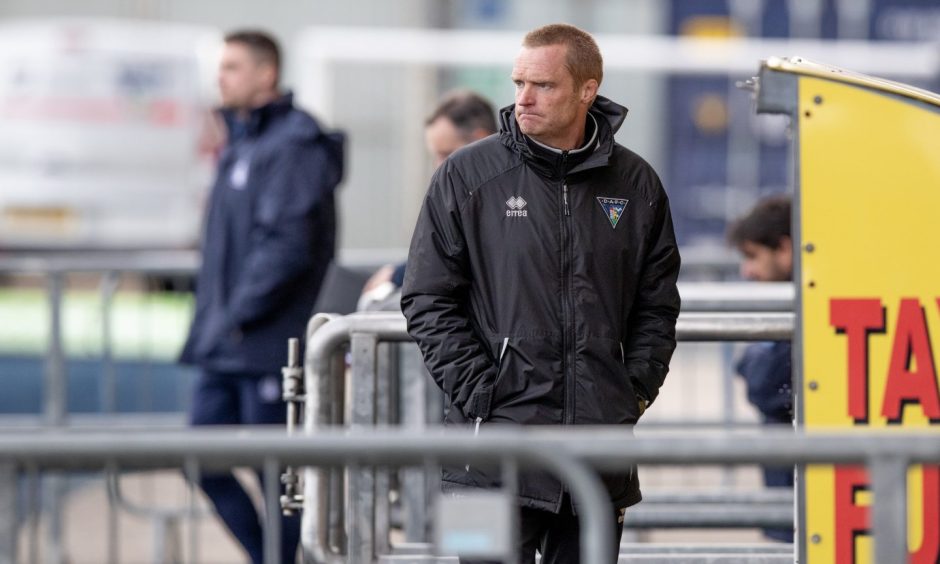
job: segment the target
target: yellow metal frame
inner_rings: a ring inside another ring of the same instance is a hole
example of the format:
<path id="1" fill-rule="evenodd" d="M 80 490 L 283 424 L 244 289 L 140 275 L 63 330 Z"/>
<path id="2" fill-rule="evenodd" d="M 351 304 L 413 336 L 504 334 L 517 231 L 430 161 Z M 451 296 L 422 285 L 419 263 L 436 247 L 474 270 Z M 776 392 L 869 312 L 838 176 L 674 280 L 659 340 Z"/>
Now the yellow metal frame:
<path id="1" fill-rule="evenodd" d="M 922 311 L 933 367 L 940 365 L 940 246 L 936 244 L 940 210 L 940 94 L 800 58 L 772 58 L 765 62 L 761 87 L 773 88 L 766 110 L 789 112 L 797 135 L 795 151 L 797 188 L 794 235 L 800 306 L 795 365 L 802 427 L 808 432 L 839 428 L 890 428 L 901 432 L 909 428 L 940 430 L 917 402 L 902 406 L 903 424 L 890 423 L 883 414 L 889 387 L 898 381 L 898 351 L 904 352 L 908 335 L 900 329 L 900 303 L 916 300 Z M 845 540 L 845 522 L 836 516 L 836 478 L 834 466 L 812 466 L 800 475 L 801 554 L 809 564 L 873 562 L 871 538 L 863 533 L 849 542 L 855 558 L 837 557 L 837 535 Z M 849 299 L 873 299 L 884 308 L 884 328 L 867 336 L 866 383 L 869 419 L 857 421 L 849 414 L 848 339 L 833 322 L 832 303 Z M 931 522 L 925 530 L 921 466 L 909 471 L 908 538 L 911 552 L 934 550 L 929 540 L 940 534 L 940 523 Z M 922 370 L 927 359 L 921 346 L 918 361 L 903 369 L 904 373 Z M 871 503 L 870 497 L 859 492 L 852 505 L 863 508 Z M 793 77 L 780 82 L 779 72 Z"/>
<path id="2" fill-rule="evenodd" d="M 929 104 L 940 107 L 940 95 L 932 92 L 905 84 L 863 74 L 818 62 L 814 62 L 800 57 L 791 57 L 785 58 L 771 57 L 763 64 L 768 68 L 776 71 L 811 77 L 822 78 L 869 88 L 875 90 L 910 98 Z"/>

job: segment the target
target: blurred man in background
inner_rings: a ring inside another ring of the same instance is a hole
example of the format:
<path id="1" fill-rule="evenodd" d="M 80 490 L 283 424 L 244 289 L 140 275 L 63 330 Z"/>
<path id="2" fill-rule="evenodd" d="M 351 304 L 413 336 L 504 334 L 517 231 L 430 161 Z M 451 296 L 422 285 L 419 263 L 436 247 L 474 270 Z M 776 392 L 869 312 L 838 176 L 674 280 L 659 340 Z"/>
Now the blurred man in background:
<path id="1" fill-rule="evenodd" d="M 311 116 L 293 106 L 291 94 L 279 92 L 280 52 L 275 40 L 262 32 L 240 31 L 227 35 L 221 62 L 219 83 L 229 141 L 220 156 L 216 178 L 209 201 L 202 250 L 202 265 L 197 278 L 196 312 L 181 360 L 202 368 L 194 393 L 190 416 L 192 425 L 285 424 L 286 410 L 281 398 L 280 369 L 286 362 L 287 338 L 301 337 L 335 247 L 334 190 L 342 178 L 343 140 L 339 134 L 325 132 Z M 218 475 L 206 474 L 200 483 L 221 517 L 255 564 L 262 562 L 263 537 L 260 518 L 249 496 L 231 474 Z M 294 562 L 299 535 L 299 517 L 282 519 L 282 562 Z"/>
<path id="2" fill-rule="evenodd" d="M 484 138 L 496 132 L 497 128 L 494 109 L 488 100 L 475 92 L 464 90 L 457 90 L 444 95 L 440 103 L 428 117 L 425 123 L 425 141 L 428 152 L 434 160 L 435 168 L 439 167 L 448 156 L 465 145 Z M 406 262 L 395 265 L 386 265 L 381 268 L 368 280 L 363 289 L 363 294 L 375 293 L 375 299 L 381 300 L 402 286 L 406 266 Z"/>
<path id="3" fill-rule="evenodd" d="M 749 280 L 767 282 L 788 282 L 792 280 L 793 266 L 793 245 L 791 237 L 791 202 L 789 197 L 778 196 L 763 199 L 745 216 L 736 221 L 729 229 L 728 240 L 742 255 L 741 276 Z M 764 424 L 792 425 L 792 350 L 789 341 L 750 344 L 735 368 L 746 380 L 748 400 L 760 411 Z M 792 488 L 794 483 L 793 468 L 764 468 L 765 485 L 770 487 Z M 793 530 L 776 528 L 763 530 L 767 536 L 779 541 L 793 542 Z"/>
<path id="4" fill-rule="evenodd" d="M 510 75 L 516 89 L 515 104 L 500 111 L 500 132 L 454 153 L 434 174 L 413 235 L 401 300 L 411 336 L 418 342 L 430 374 L 446 396 L 446 424 L 480 429 L 482 425 L 620 425 L 627 435 L 662 386 L 675 345 L 675 326 L 680 304 L 676 283 L 680 263 L 667 196 L 653 167 L 614 140 L 628 110 L 597 93 L 603 76 L 602 56 L 592 36 L 570 25 L 554 23 L 527 33 Z M 580 526 L 566 485 L 546 473 L 526 473 L 518 484 L 520 529 L 517 562 L 533 564 L 538 550 L 543 564 L 572 564 L 580 561 Z M 608 560 L 583 564 L 616 563 L 625 508 L 641 500 L 635 471 L 603 475 L 610 499 L 609 524 L 613 537 Z M 444 467 L 444 490 L 460 494 L 468 488 L 488 488 L 499 484 L 498 472 L 472 465 Z"/>

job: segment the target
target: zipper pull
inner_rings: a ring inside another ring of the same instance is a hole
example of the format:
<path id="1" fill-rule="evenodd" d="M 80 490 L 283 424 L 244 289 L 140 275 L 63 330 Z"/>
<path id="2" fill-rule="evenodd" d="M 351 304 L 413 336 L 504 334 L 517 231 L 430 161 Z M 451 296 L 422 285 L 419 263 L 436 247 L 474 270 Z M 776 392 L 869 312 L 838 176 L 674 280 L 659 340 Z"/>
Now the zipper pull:
<path id="1" fill-rule="evenodd" d="M 566 216 L 570 216 L 570 213 L 568 199 L 568 187 L 566 181 L 563 185 L 563 192 L 564 212 Z"/>
<path id="2" fill-rule="evenodd" d="M 475 419 L 474 436 L 475 437 L 477 436 L 479 432 L 480 426 L 483 420 L 482 417 L 478 417 Z M 465 469 L 468 473 L 470 470 L 470 466 L 468 463 L 465 467 Z"/>

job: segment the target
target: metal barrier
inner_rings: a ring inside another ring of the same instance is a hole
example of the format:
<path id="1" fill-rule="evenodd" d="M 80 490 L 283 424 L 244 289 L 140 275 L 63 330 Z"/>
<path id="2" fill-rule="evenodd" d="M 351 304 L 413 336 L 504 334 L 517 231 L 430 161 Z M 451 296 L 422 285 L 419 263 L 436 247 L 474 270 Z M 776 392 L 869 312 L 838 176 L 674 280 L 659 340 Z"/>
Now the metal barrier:
<path id="1" fill-rule="evenodd" d="M 101 404 L 105 412 L 112 413 L 116 410 L 117 377 L 113 362 L 112 327 L 109 314 L 122 273 L 168 276 L 193 274 L 198 266 L 199 254 L 189 251 L 149 251 L 145 252 L 120 252 L 45 254 L 28 256 L 0 255 L 0 274 L 21 273 L 36 274 L 44 277 L 49 304 L 49 338 L 44 379 L 43 422 L 49 426 L 81 425 L 79 418 L 67 415 L 67 382 L 63 336 L 62 304 L 69 275 L 73 273 L 101 273 L 99 290 L 101 294 L 103 383 L 101 390 Z M 736 284 L 731 288 L 720 284 L 684 283 L 679 285 L 684 299 L 683 311 L 758 311 L 781 312 L 792 306 L 792 287 L 788 285 Z M 62 527 L 58 520 L 58 500 L 64 493 L 66 485 L 52 474 L 43 486 L 55 491 L 49 498 L 47 511 L 52 517 L 49 542 L 57 545 L 62 534 Z M 421 513 L 422 501 L 416 498 L 409 500 L 414 510 L 408 513 L 410 521 L 407 528 L 410 532 L 419 530 L 426 519 Z M 425 473 L 414 469 L 404 477 L 407 492 L 427 489 Z M 709 333 L 708 320 L 686 315 L 689 331 Z M 346 543 L 341 522 L 335 522 L 342 514 L 333 513 L 333 545 L 342 545 Z M 338 470 L 332 470 L 334 487 L 330 494 L 335 501 L 339 499 L 342 475 Z M 301 506 L 297 481 L 285 485 L 295 493 L 294 508 Z M 157 524 L 166 522 L 166 512 L 156 509 L 150 516 Z M 771 315 L 769 319 L 779 331 L 788 323 Z M 388 478 L 381 473 L 374 479 L 382 491 Z M 409 381 L 419 396 L 425 384 Z M 113 497 L 115 505 L 126 505 L 120 497 Z M 378 507 L 379 511 L 388 519 L 387 508 Z M 364 412 L 359 412 L 363 419 L 369 416 Z M 342 388 L 333 391 L 342 395 Z M 380 419 L 387 420 L 387 416 L 380 414 Z M 700 261 L 706 268 L 708 260 Z M 136 513 L 146 508 L 136 508 Z M 743 325 L 739 330 L 748 331 Z"/>
<path id="2" fill-rule="evenodd" d="M 903 562 L 907 556 L 907 468 L 912 464 L 940 462 L 940 444 L 935 433 L 852 433 L 807 435 L 788 433 L 730 434 L 688 433 L 633 437 L 618 427 L 570 428 L 494 428 L 476 437 L 466 432 L 445 431 L 425 432 L 359 429 L 344 431 L 321 430 L 316 436 L 290 438 L 281 432 L 191 431 L 184 433 L 146 433 L 133 436 L 117 432 L 79 435 L 59 432 L 0 434 L 0 464 L 37 469 L 92 470 L 110 466 L 125 468 L 189 467 L 212 470 L 247 465 L 265 468 L 265 497 L 269 507 L 276 506 L 279 486 L 277 476 L 279 465 L 417 465 L 431 463 L 496 463 L 544 468 L 557 473 L 568 483 L 574 497 L 583 505 L 582 554 L 584 562 L 600 562 L 611 533 L 605 514 L 606 496 L 593 470 L 617 472 L 636 464 L 655 463 L 680 465 L 699 464 L 865 464 L 871 472 L 874 503 L 872 509 L 876 562 Z M 278 534 L 266 535 L 265 562 L 276 562 Z M 275 510 L 266 512 L 266 530 L 275 532 L 279 524 Z M 350 557 L 357 562 L 373 562 L 373 553 L 366 558 Z"/>
<path id="3" fill-rule="evenodd" d="M 389 379 L 378 377 L 376 350 L 379 342 L 410 341 L 404 317 L 399 313 L 368 313 L 341 317 L 319 314 L 308 325 L 303 390 L 298 389 L 294 380 L 285 378 L 285 388 L 296 392 L 284 396 L 289 403 L 305 403 L 304 429 L 311 436 L 332 426 L 348 423 L 353 429 L 391 423 L 388 415 Z M 304 509 L 302 537 L 304 548 L 314 560 L 322 562 L 340 561 L 344 554 L 374 554 L 377 549 L 387 548 L 386 476 L 350 468 L 344 490 L 343 476 L 335 469 L 325 470 L 308 469 L 305 473 L 303 498 L 294 491 L 288 492 L 286 508 L 291 509 L 302 499 Z M 677 322 L 677 338 L 682 341 L 749 340 L 786 340 L 792 336 L 794 317 L 791 313 L 746 313 L 682 313 Z M 348 342 L 351 346 L 352 368 L 347 391 L 344 361 L 335 353 Z M 288 485 L 297 484 L 297 476 L 290 469 L 282 479 Z M 403 376 L 428 381 L 424 372 L 414 371 Z M 299 409 L 292 408 L 288 427 L 293 430 Z M 346 396 L 352 400 L 348 419 L 344 417 Z M 420 498 L 421 491 L 406 494 Z"/>
<path id="4" fill-rule="evenodd" d="M 726 545 L 714 544 L 681 544 L 677 545 L 652 543 L 622 543 L 618 563 L 623 564 L 661 564 L 679 561 L 683 564 L 738 564 L 743 561 L 749 564 L 794 564 L 794 548 L 792 544 L 778 543 L 768 544 L 764 543 L 754 544 L 739 543 Z M 459 564 L 457 558 L 433 556 L 434 551 L 431 545 L 419 543 L 406 543 L 395 546 L 391 554 L 378 556 L 377 564 Z"/>
<path id="5" fill-rule="evenodd" d="M 643 491 L 643 502 L 628 512 L 625 522 L 629 528 L 718 528 L 775 527 L 792 528 L 794 524 L 794 493 L 791 488 L 748 491 L 722 490 L 715 492 L 679 492 Z"/>
<path id="6" fill-rule="evenodd" d="M 678 283 L 683 312 L 792 312 L 795 306 L 795 286 L 788 282 L 714 282 Z"/>
<path id="7" fill-rule="evenodd" d="M 184 520 L 204 519 L 213 516 L 214 512 L 208 508 L 197 505 L 195 488 L 198 481 L 198 468 L 191 463 L 183 469 L 187 480 L 188 501 L 184 507 L 158 509 L 133 503 L 123 496 L 121 488 L 121 472 L 116 468 L 108 468 L 105 473 L 109 504 L 108 527 L 109 531 L 108 548 L 108 563 L 118 562 L 116 509 L 150 520 L 153 524 L 155 543 L 153 557 L 153 562 L 179 562 L 183 560 L 180 544 L 181 528 Z M 193 554 L 198 554 L 198 537 L 195 526 L 191 526 L 189 543 Z"/>
<path id="8" fill-rule="evenodd" d="M 44 277 L 50 310 L 48 347 L 43 406 L 47 424 L 53 426 L 65 425 L 67 417 L 66 401 L 67 395 L 67 383 L 65 371 L 65 357 L 62 335 L 62 304 L 68 275 L 76 273 L 100 273 L 102 277 L 100 288 L 102 303 L 102 356 L 106 366 L 102 400 L 104 411 L 113 412 L 116 404 L 115 397 L 116 380 L 111 363 L 112 358 L 110 321 L 108 313 L 122 273 L 131 273 L 153 275 L 192 275 L 198 267 L 199 259 L 197 253 L 184 251 L 147 252 L 59 254 L 16 256 L 0 256 L 0 274 L 35 274 Z"/>
<path id="9" fill-rule="evenodd" d="M 117 378 L 113 363 L 112 328 L 109 314 L 122 273 L 163 276 L 190 275 L 196 271 L 199 261 L 198 254 L 191 251 L 138 251 L 134 252 L 115 252 L 20 255 L 0 255 L 0 275 L 28 274 L 41 276 L 44 280 L 49 307 L 49 336 L 43 385 L 43 425 L 54 427 L 70 425 L 67 409 L 67 381 L 62 318 L 63 300 L 69 275 L 77 273 L 101 273 L 99 291 L 101 296 L 103 383 L 101 390 L 101 405 L 104 412 L 114 414 L 117 404 Z M 48 561 L 59 562 L 65 561 L 60 549 L 63 528 L 60 518 L 60 500 L 65 492 L 65 484 L 62 478 L 53 474 L 44 478 L 43 487 L 52 493 L 47 498 L 45 511 L 51 518 L 47 543 L 53 554 Z M 151 515 L 155 523 L 164 520 L 165 514 L 155 511 Z"/>
<path id="10" fill-rule="evenodd" d="M 116 378 L 112 367 L 111 328 L 108 313 L 122 273 L 166 276 L 195 274 L 200 262 L 198 253 L 191 251 L 138 251 L 26 255 L 0 255 L 0 274 L 29 273 L 44 276 L 50 308 L 50 339 L 48 347 L 43 406 L 48 425 L 63 425 L 67 417 L 66 396 L 65 358 L 62 339 L 62 301 L 68 275 L 76 273 L 102 273 L 100 288 L 102 303 L 102 355 L 105 367 L 105 384 L 102 388 L 102 405 L 105 412 L 115 412 Z M 762 312 L 777 312 L 792 311 L 794 291 L 791 283 L 724 283 L 692 282 L 679 284 L 684 312 L 728 312 L 733 311 Z M 726 254 L 714 255 L 707 253 L 695 263 L 696 268 L 728 268 L 730 259 Z"/>

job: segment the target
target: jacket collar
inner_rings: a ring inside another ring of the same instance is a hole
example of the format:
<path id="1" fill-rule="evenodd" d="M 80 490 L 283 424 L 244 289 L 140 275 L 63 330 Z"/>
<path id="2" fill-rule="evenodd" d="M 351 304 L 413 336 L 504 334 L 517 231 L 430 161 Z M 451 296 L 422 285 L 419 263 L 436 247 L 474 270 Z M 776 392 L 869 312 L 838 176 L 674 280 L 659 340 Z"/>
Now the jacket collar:
<path id="1" fill-rule="evenodd" d="M 586 120 L 587 121 L 585 129 L 587 139 L 581 147 L 565 151 L 544 144 L 531 137 L 526 136 L 526 140 L 538 150 L 544 151 L 550 154 L 562 155 L 566 152 L 569 157 L 578 157 L 589 154 L 595 150 L 598 144 L 598 124 L 596 118 L 588 112 Z"/>
<path id="2" fill-rule="evenodd" d="M 500 138 L 503 143 L 516 153 L 540 175 L 551 178 L 557 178 L 584 170 L 607 165 L 615 144 L 614 135 L 619 129 L 626 117 L 628 109 L 602 96 L 597 96 L 589 111 L 587 119 L 594 122 L 588 124 L 587 130 L 591 130 L 591 125 L 596 125 L 593 135 L 580 149 L 564 152 L 539 143 L 526 136 L 519 130 L 514 111 L 514 104 L 500 110 Z M 577 155 L 583 151 L 590 151 L 588 155 Z"/>
<path id="3" fill-rule="evenodd" d="M 264 105 L 253 109 L 249 113 L 247 119 L 239 119 L 236 111 L 231 109 L 223 109 L 221 112 L 230 134 L 230 141 L 236 141 L 243 136 L 254 137 L 264 130 L 272 118 L 289 112 L 293 107 L 293 92 L 286 93 Z"/>

